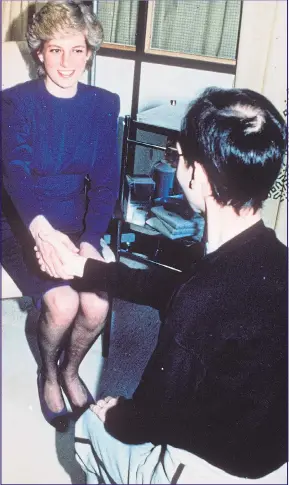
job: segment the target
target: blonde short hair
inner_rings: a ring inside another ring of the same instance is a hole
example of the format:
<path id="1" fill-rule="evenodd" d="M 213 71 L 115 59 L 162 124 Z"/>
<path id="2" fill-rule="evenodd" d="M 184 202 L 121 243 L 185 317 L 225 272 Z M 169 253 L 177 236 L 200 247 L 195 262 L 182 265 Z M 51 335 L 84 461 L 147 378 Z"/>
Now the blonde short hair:
<path id="1" fill-rule="evenodd" d="M 45 41 L 51 40 L 57 32 L 62 31 L 73 32 L 82 32 L 85 36 L 88 49 L 93 53 L 87 63 L 87 68 L 91 65 L 94 55 L 99 49 L 103 41 L 103 29 L 95 14 L 90 11 L 88 7 L 84 5 L 81 1 L 75 0 L 50 0 L 34 15 L 27 31 L 26 38 L 33 57 L 38 65 L 38 72 L 39 76 L 43 76 L 45 71 L 37 56 L 37 52 L 42 50 Z"/>

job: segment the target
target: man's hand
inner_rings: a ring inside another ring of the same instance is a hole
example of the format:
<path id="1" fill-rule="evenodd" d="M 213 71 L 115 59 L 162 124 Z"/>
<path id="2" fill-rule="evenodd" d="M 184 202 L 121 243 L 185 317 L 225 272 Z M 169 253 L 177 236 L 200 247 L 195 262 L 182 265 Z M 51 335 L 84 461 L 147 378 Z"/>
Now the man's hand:
<path id="1" fill-rule="evenodd" d="M 106 398 L 98 400 L 96 403 L 90 406 L 90 410 L 95 414 L 97 415 L 100 420 L 104 423 L 105 423 L 107 411 L 113 407 L 116 406 L 120 398 L 118 397 L 115 398 L 110 396 L 107 396 Z"/>
<path id="2" fill-rule="evenodd" d="M 95 259 L 101 261 L 105 261 L 99 252 L 95 248 L 94 246 L 87 242 L 82 242 L 80 245 L 80 249 L 79 254 L 87 258 Z"/>

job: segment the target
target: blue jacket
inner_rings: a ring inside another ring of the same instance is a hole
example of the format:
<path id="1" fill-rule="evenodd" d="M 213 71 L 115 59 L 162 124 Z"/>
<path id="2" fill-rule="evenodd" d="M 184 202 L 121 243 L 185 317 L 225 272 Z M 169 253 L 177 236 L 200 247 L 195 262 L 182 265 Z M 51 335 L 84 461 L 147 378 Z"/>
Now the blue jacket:
<path id="1" fill-rule="evenodd" d="M 36 215 L 43 214 L 55 228 L 67 233 L 83 232 L 82 239 L 98 247 L 100 237 L 104 234 L 112 214 L 117 194 L 119 175 L 117 155 L 117 120 L 119 112 L 119 97 L 109 91 L 79 83 L 77 93 L 73 98 L 66 99 L 53 96 L 47 90 L 43 80 L 28 81 L 2 92 L 2 135 L 3 183 L 25 225 L 28 226 Z M 90 179 L 89 202 L 87 212 L 84 190 L 85 178 L 88 174 Z"/>

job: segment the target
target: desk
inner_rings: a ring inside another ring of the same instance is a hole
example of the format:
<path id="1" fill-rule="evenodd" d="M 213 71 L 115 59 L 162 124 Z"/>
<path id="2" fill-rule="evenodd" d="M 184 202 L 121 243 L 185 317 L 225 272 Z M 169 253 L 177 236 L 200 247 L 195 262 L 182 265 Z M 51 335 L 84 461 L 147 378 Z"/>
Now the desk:
<path id="1" fill-rule="evenodd" d="M 149 125 L 152 127 L 156 127 L 175 132 L 180 132 L 182 120 L 189 106 L 189 103 L 182 103 L 178 103 L 175 105 L 167 104 L 154 107 L 139 113 L 137 116 L 137 122 L 145 125 Z"/>

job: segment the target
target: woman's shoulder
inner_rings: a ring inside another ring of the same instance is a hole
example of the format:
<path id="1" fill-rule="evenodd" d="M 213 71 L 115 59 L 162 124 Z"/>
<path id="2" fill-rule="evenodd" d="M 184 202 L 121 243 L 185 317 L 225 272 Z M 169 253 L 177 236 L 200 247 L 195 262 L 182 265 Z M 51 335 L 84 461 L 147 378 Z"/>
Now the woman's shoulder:
<path id="1" fill-rule="evenodd" d="M 2 91 L 3 96 L 17 96 L 18 94 L 22 94 L 32 92 L 30 93 L 35 93 L 35 89 L 39 83 L 39 79 L 35 79 L 37 80 L 32 80 L 17 84 Z"/>
<path id="2" fill-rule="evenodd" d="M 89 97 L 92 102 L 106 106 L 106 111 L 110 105 L 110 107 L 116 106 L 116 110 L 119 104 L 119 98 L 118 94 L 112 92 L 105 89 L 81 83 L 79 83 L 80 93 L 83 96 Z"/>
<path id="3" fill-rule="evenodd" d="M 32 99 L 37 97 L 38 90 L 38 86 L 40 81 L 38 78 L 37 80 L 33 80 L 18 84 L 2 91 L 2 99 L 5 103 L 5 101 L 11 102 L 16 105 L 23 104 L 27 99 L 31 104 Z"/>

